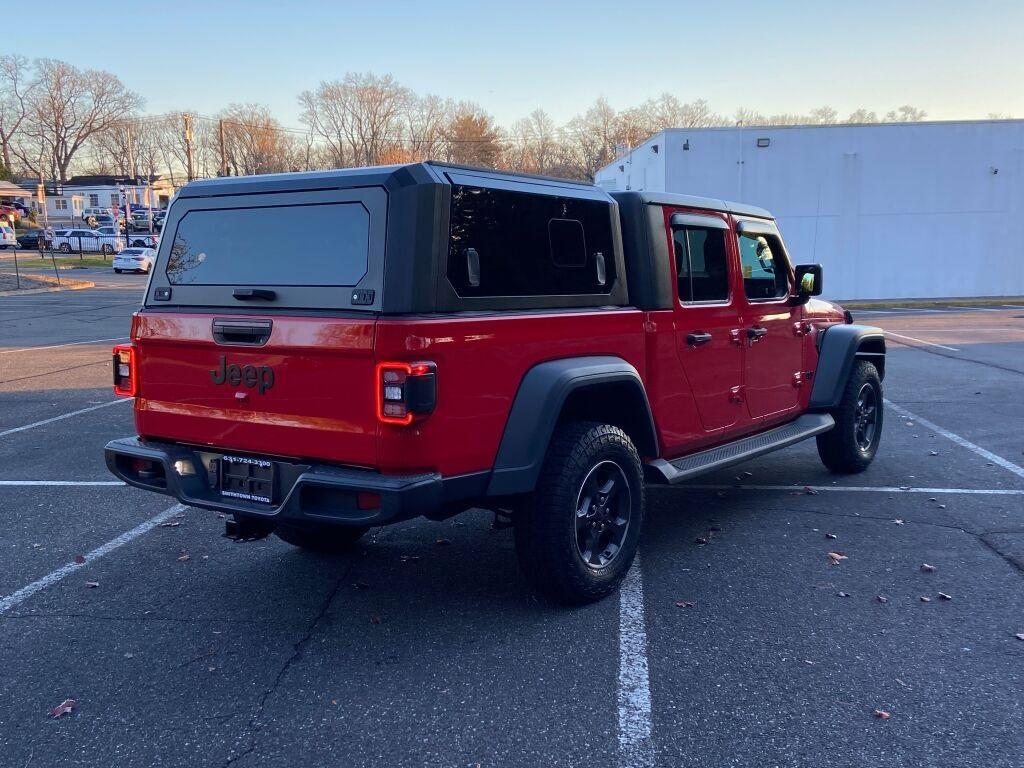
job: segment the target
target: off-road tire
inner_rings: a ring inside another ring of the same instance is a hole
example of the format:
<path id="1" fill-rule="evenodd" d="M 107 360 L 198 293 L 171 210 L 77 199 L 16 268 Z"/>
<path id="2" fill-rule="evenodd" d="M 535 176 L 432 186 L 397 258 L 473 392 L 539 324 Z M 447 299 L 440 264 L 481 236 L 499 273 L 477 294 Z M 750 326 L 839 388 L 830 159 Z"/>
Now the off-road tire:
<path id="1" fill-rule="evenodd" d="M 522 571 L 538 592 L 560 603 L 576 605 L 594 602 L 614 592 L 625 577 L 635 556 L 643 522 L 645 503 L 645 492 L 641 460 L 633 443 L 621 429 L 611 425 L 592 422 L 573 422 L 558 426 L 550 442 L 535 491 L 518 502 L 513 516 L 516 550 Z M 585 482 L 594 470 L 616 464 L 626 481 L 617 493 L 628 493 L 629 511 L 624 537 L 614 556 L 603 566 L 587 565 L 577 543 L 577 506 Z"/>
<path id="2" fill-rule="evenodd" d="M 819 456 L 824 465 L 832 472 L 846 474 L 858 473 L 867 469 L 876 454 L 881 437 L 883 422 L 883 403 L 880 377 L 876 368 L 872 363 L 864 360 L 856 360 L 838 406 L 831 412 L 836 423 L 835 428 L 816 437 Z M 863 417 L 862 409 L 858 404 L 866 387 L 873 388 L 874 414 L 874 427 L 871 438 L 866 447 L 858 439 L 858 420 Z"/>
<path id="3" fill-rule="evenodd" d="M 363 526 L 298 526 L 283 524 L 275 528 L 275 534 L 288 544 L 310 551 L 329 554 L 343 552 L 352 548 L 355 544 L 370 528 Z"/>

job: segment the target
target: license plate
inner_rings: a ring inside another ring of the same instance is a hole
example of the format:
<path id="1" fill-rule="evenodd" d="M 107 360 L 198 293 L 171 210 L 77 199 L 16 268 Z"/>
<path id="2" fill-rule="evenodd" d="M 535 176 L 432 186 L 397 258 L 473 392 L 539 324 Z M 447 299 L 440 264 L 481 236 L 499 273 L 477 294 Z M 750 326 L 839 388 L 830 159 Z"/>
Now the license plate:
<path id="1" fill-rule="evenodd" d="M 275 488 L 275 468 L 271 460 L 250 457 L 223 455 L 220 461 L 220 496 L 267 504 L 274 504 Z"/>

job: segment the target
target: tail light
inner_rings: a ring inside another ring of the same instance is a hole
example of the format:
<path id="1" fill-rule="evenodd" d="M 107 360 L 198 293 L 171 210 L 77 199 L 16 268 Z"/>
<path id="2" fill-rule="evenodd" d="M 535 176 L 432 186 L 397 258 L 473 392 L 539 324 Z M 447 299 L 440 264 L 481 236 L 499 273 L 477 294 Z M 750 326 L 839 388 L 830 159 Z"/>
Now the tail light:
<path id="1" fill-rule="evenodd" d="M 436 403 L 436 365 L 431 362 L 406 363 L 400 362 L 384 362 L 376 365 L 376 382 L 377 416 L 382 423 L 407 426 L 417 418 L 425 417 L 433 411 Z"/>
<path id="2" fill-rule="evenodd" d="M 113 348 L 113 377 L 114 393 L 121 396 L 132 397 L 136 396 L 138 389 L 138 378 L 136 349 L 130 345 L 118 345 Z"/>

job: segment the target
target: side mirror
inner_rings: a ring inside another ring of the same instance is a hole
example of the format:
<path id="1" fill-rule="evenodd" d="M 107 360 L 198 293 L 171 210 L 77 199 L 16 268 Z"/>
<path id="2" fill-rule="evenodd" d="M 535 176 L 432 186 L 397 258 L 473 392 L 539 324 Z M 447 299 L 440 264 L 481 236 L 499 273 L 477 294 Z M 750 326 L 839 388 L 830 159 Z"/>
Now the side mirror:
<path id="1" fill-rule="evenodd" d="M 822 266 L 819 264 L 812 264 L 808 265 L 799 265 L 795 267 L 796 287 L 796 296 L 801 299 L 805 300 L 811 296 L 816 296 L 821 294 L 823 289 L 823 281 Z"/>

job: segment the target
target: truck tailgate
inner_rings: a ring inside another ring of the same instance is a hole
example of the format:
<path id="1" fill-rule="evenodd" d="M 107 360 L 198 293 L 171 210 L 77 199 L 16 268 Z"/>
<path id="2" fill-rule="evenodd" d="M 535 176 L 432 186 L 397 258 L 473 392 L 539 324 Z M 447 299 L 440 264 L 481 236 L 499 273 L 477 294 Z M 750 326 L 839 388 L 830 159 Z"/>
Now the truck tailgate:
<path id="1" fill-rule="evenodd" d="M 375 317 L 294 317 L 145 312 L 136 315 L 132 338 L 138 350 L 139 393 L 134 407 L 139 435 L 225 449 L 362 466 L 376 465 L 376 431 L 373 346 L 376 321 Z M 247 323 L 265 327 L 270 320 L 269 337 L 263 345 L 233 343 L 239 339 L 223 336 L 223 328 Z"/>

